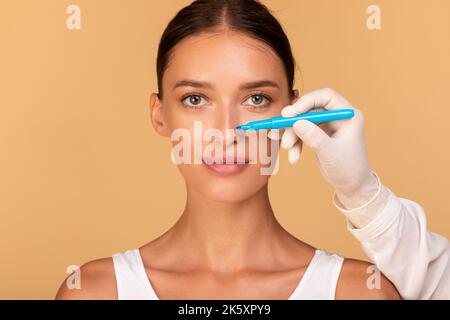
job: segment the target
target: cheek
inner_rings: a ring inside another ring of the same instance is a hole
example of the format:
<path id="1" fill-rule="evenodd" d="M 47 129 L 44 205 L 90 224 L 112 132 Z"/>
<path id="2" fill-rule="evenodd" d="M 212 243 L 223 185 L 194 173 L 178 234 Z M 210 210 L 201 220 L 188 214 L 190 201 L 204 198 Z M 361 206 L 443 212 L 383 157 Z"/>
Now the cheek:
<path id="1" fill-rule="evenodd" d="M 164 106 L 165 118 L 168 124 L 170 129 L 174 130 L 180 128 L 184 128 L 189 130 L 193 130 L 194 121 L 197 120 L 205 121 L 204 117 L 204 113 L 198 110 L 192 109 L 187 108 L 182 106 L 181 102 L 175 100 L 171 100 L 166 102 Z"/>
<path id="2" fill-rule="evenodd" d="M 259 111 L 254 111 L 246 109 L 243 110 L 241 114 L 240 120 L 242 124 L 248 123 L 249 122 L 261 120 L 279 116 L 281 115 L 281 110 L 286 106 L 279 103 L 275 104 L 277 105 L 272 105 L 269 107 L 265 109 L 263 109 Z"/>
<path id="3" fill-rule="evenodd" d="M 268 137 L 268 131 L 261 130 L 254 136 L 250 137 L 246 137 L 244 142 L 242 137 L 241 143 L 245 143 L 246 153 L 250 159 L 256 159 L 258 165 L 263 166 L 269 166 L 272 162 L 276 161 L 276 157 L 278 156 L 281 142 L 281 139 L 277 139 L 273 140 Z M 281 137 L 283 132 L 284 131 L 280 130 L 278 136 Z"/>

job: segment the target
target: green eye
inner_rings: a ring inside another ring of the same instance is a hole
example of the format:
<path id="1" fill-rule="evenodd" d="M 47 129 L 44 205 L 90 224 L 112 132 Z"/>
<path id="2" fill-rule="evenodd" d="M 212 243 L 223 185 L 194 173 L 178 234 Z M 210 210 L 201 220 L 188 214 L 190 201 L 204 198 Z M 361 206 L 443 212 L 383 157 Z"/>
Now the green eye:
<path id="1" fill-rule="evenodd" d="M 250 96 L 248 100 L 250 100 L 254 103 L 249 106 L 256 108 L 256 109 L 260 108 L 264 108 L 268 106 L 272 101 L 272 99 L 268 96 L 264 94 L 255 94 L 251 96 Z M 264 103 L 264 101 L 265 100 L 268 102 Z"/>
<path id="2" fill-rule="evenodd" d="M 184 106 L 188 108 L 199 108 L 203 105 L 200 104 L 201 100 L 201 99 L 205 99 L 201 96 L 199 95 L 189 95 L 187 96 L 182 98 L 181 101 L 183 105 Z M 186 101 L 188 102 L 185 102 Z"/>

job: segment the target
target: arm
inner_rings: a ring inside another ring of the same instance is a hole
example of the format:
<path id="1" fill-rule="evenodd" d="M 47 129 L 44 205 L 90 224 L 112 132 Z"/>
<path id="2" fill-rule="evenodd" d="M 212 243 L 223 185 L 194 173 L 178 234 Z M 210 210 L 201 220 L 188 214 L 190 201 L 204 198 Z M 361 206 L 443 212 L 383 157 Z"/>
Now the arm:
<path id="1" fill-rule="evenodd" d="M 77 289 L 72 289 L 67 286 L 67 277 L 60 286 L 54 300 L 117 300 L 117 294 L 114 271 L 113 263 L 111 258 L 103 258 L 88 262 L 80 267 L 80 280 L 81 288 Z"/>
<path id="2" fill-rule="evenodd" d="M 450 246 L 448 240 L 444 237 L 427 230 L 425 212 L 420 205 L 410 200 L 397 197 L 392 191 L 381 183 L 378 175 L 374 172 L 374 179 L 364 187 L 364 191 L 355 196 L 344 195 L 337 192 L 333 193 L 333 203 L 347 217 L 347 228 L 361 243 L 363 250 L 377 266 L 395 285 L 404 299 L 450 299 Z"/>
<path id="3" fill-rule="evenodd" d="M 365 252 L 376 264 L 379 269 L 391 280 L 405 299 L 450 299 L 450 250 L 448 240 L 427 230 L 425 214 L 421 206 L 413 201 L 396 197 L 390 190 L 381 184 L 377 185 L 378 178 L 373 175 L 369 164 L 365 141 L 365 122 L 362 112 L 356 108 L 345 98 L 329 87 L 307 93 L 282 110 L 283 117 L 291 117 L 318 108 L 333 110 L 341 108 L 351 108 L 354 112 L 354 118 L 323 123 L 319 125 L 304 119 L 296 121 L 292 128 L 287 128 L 283 134 L 281 143 L 282 147 L 288 150 L 289 163 L 295 163 L 299 161 L 303 143 L 314 151 L 320 171 L 324 179 L 334 188 L 343 207 L 336 206 L 347 216 L 349 231 L 360 241 Z"/>
<path id="4" fill-rule="evenodd" d="M 373 264 L 363 261 L 352 259 L 348 259 L 346 258 L 343 263 L 336 289 L 336 294 L 335 299 L 340 300 L 400 300 L 401 297 L 393 284 L 380 272 L 379 284 L 378 282 L 379 287 L 371 287 L 368 283 L 368 270 Z"/>

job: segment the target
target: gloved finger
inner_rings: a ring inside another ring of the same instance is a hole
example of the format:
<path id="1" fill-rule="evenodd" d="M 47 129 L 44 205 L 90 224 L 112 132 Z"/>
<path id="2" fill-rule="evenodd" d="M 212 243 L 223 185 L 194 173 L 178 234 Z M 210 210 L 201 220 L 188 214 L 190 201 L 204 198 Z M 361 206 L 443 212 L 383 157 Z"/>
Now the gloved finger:
<path id="1" fill-rule="evenodd" d="M 324 122 L 322 123 L 316 123 L 316 125 L 320 128 L 326 133 L 330 136 L 334 136 L 333 135 L 336 130 L 332 125 L 331 122 Z"/>
<path id="2" fill-rule="evenodd" d="M 292 105 L 290 105 L 282 109 L 281 113 L 283 117 L 291 117 L 303 113 L 307 112 L 311 109 L 318 108 L 322 108 L 330 110 L 344 108 L 352 108 L 352 105 L 343 97 L 332 89 L 328 88 L 313 91 L 306 94 L 301 97 Z"/>
<path id="3" fill-rule="evenodd" d="M 332 141 L 328 134 L 322 130 L 319 126 L 307 120 L 300 120 L 295 122 L 293 127 L 294 131 L 302 141 L 315 151 L 318 156 L 320 157 L 330 150 Z"/>
<path id="4" fill-rule="evenodd" d="M 286 128 L 284 133 L 282 137 L 281 147 L 284 149 L 288 149 L 292 147 L 298 140 L 299 138 L 295 132 L 294 131 L 292 127 L 287 127 L 289 128 Z"/>
<path id="5" fill-rule="evenodd" d="M 299 142 L 298 142 L 292 146 L 288 151 L 288 160 L 290 164 L 294 164 L 298 162 L 300 159 L 302 144 Z"/>

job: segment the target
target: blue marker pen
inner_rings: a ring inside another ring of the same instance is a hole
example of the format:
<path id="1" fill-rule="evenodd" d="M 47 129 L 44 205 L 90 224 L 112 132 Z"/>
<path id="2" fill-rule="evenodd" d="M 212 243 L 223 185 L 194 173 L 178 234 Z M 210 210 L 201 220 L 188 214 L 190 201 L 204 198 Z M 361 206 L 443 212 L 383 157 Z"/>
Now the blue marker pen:
<path id="1" fill-rule="evenodd" d="M 236 127 L 236 130 L 251 130 L 272 129 L 276 129 L 288 127 L 292 127 L 295 122 L 302 119 L 308 120 L 314 123 L 319 123 L 332 121 L 351 118 L 354 116 L 354 109 L 338 109 L 336 110 L 331 110 L 312 112 L 300 114 L 296 116 L 290 117 L 285 117 L 279 116 L 267 119 L 250 122 L 246 124 L 240 125 Z"/>

